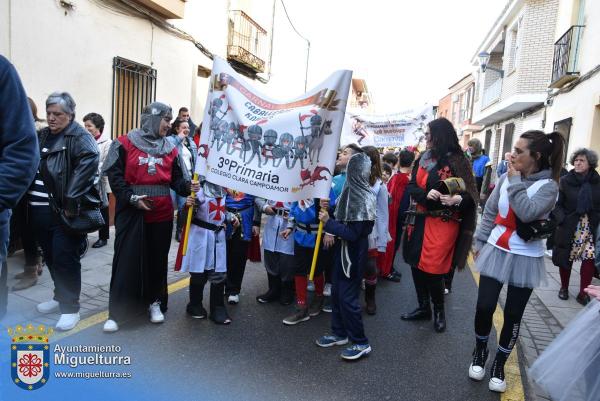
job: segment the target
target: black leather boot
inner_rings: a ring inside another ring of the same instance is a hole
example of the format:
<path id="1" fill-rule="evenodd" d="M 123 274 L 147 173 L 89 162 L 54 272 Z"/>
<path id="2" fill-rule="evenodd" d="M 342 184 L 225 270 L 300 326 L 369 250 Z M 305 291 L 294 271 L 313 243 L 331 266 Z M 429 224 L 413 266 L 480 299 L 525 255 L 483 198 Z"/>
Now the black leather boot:
<path id="1" fill-rule="evenodd" d="M 433 311 L 434 309 L 434 330 L 437 332 L 444 332 L 446 328 L 446 321 L 445 317 L 444 304 L 442 303 L 440 304 L 434 304 Z"/>
<path id="2" fill-rule="evenodd" d="M 275 276 L 268 273 L 268 291 L 265 293 L 256 297 L 257 302 L 262 303 L 269 303 L 279 299 L 281 292 L 281 280 L 279 276 Z"/>
<path id="3" fill-rule="evenodd" d="M 366 284 L 365 287 L 365 298 L 366 306 L 365 310 L 367 314 L 371 315 L 375 315 L 376 313 L 376 308 L 377 310 L 375 298 L 376 286 L 375 284 Z"/>
<path id="4" fill-rule="evenodd" d="M 210 314 L 209 318 L 215 323 L 220 324 L 230 324 L 231 320 L 228 314 L 225 305 L 224 299 L 224 295 L 225 282 L 217 284 L 211 283 L 210 292 Z"/>
<path id="5" fill-rule="evenodd" d="M 416 309 L 411 312 L 408 312 L 401 315 L 401 320 L 431 320 L 432 314 L 431 310 L 431 306 L 428 298 L 423 298 L 419 300 L 419 305 Z"/>
<path id="6" fill-rule="evenodd" d="M 207 317 L 207 312 L 203 305 L 203 293 L 205 285 L 207 281 L 206 273 L 191 273 L 189 289 L 190 300 L 186 308 L 186 312 L 192 317 L 198 319 L 203 319 Z"/>

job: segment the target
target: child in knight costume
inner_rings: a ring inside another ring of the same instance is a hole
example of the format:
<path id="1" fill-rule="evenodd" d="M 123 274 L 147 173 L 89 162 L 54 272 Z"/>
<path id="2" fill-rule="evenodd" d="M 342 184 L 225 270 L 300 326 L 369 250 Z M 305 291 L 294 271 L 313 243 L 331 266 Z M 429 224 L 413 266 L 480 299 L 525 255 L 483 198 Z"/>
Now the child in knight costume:
<path id="1" fill-rule="evenodd" d="M 188 197 L 188 206 L 195 205 L 188 240 L 188 248 L 182 262 L 181 271 L 188 271 L 190 275 L 189 293 L 191 298 L 185 310 L 191 317 L 199 319 L 206 318 L 207 313 L 202 304 L 204 288 L 207 282 L 210 281 L 210 319 L 217 324 L 227 324 L 231 322 L 224 304 L 224 291 L 226 279 L 226 249 L 225 228 L 227 223 L 231 223 L 236 228 L 240 223 L 235 215 L 225 211 L 225 191 L 221 186 L 207 182 L 202 178 L 202 187 L 195 198 Z"/>
<path id="2" fill-rule="evenodd" d="M 367 260 L 369 242 L 368 237 L 372 230 L 376 216 L 376 199 L 369 182 L 371 171 L 371 160 L 364 152 L 352 155 L 348 163 L 346 182 L 337 203 L 334 221 L 323 209 L 319 214 L 319 219 L 325 224 L 324 230 L 340 238 L 335 247 L 335 262 L 332 274 L 332 334 L 321 337 L 315 343 L 321 347 L 330 347 L 336 345 L 346 345 L 350 340 L 353 344 L 342 352 L 341 357 L 346 360 L 356 360 L 372 351 L 364 331 L 359 300 L 360 288 Z M 328 201 L 322 200 L 322 206 L 326 206 Z"/>
<path id="3" fill-rule="evenodd" d="M 269 303 L 279 299 L 280 303 L 287 306 L 293 302 L 294 258 L 294 239 L 291 237 L 284 238 L 280 235 L 288 226 L 288 222 L 290 210 L 292 203 L 288 202 L 279 202 L 256 198 L 255 203 L 260 212 L 268 215 L 264 228 L 262 240 L 264 255 L 264 263 L 268 277 L 268 291 L 256 298 L 258 303 Z M 259 218 L 257 223 L 260 225 Z"/>
<path id="4" fill-rule="evenodd" d="M 320 208 L 318 200 L 308 199 L 293 204 L 290 210 L 290 216 L 287 229 L 282 234 L 283 238 L 287 238 L 294 230 L 294 263 L 296 298 L 296 311 L 282 321 L 287 325 L 294 325 L 305 321 L 320 314 L 324 303 L 324 290 L 325 278 L 323 273 L 325 267 L 323 261 L 322 252 L 333 245 L 334 239 L 332 235 L 324 233 L 323 241 L 317 262 L 313 279 L 315 289 L 315 293 L 309 307 L 307 303 L 307 293 L 308 277 L 311 268 L 318 228 L 318 215 Z M 330 189 L 330 206 L 335 204 L 335 193 Z M 326 206 L 324 212 L 330 213 Z"/>
<path id="5" fill-rule="evenodd" d="M 226 232 L 227 244 L 226 248 L 227 258 L 227 273 L 226 292 L 228 296 L 228 303 L 234 305 L 239 303 L 239 295 L 245 270 L 246 263 L 248 258 L 248 249 L 252 236 L 252 230 L 254 214 L 254 196 L 242 193 L 228 188 L 225 200 L 225 204 L 227 212 L 233 213 L 239 221 L 239 226 L 228 225 Z"/>

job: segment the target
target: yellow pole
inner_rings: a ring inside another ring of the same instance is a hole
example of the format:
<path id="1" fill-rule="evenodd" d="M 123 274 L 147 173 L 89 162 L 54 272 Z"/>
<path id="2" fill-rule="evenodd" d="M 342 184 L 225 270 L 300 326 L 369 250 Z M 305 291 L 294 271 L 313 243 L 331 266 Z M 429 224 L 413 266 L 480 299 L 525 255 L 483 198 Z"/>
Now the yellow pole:
<path id="1" fill-rule="evenodd" d="M 309 277 L 309 281 L 313 281 L 314 274 L 316 266 L 319 251 L 320 247 L 323 229 L 323 222 L 321 221 L 320 220 L 319 224 L 317 236 L 314 251 Z"/>
<path id="2" fill-rule="evenodd" d="M 188 212 L 186 222 L 184 239 L 182 251 L 182 255 L 185 256 L 187 251 L 189 234 L 192 218 L 193 211 L 193 207 L 189 207 L 187 208 Z M 194 173 L 193 178 L 194 181 L 198 180 L 198 173 Z M 191 193 L 191 197 L 195 198 L 196 193 L 192 191 Z"/>

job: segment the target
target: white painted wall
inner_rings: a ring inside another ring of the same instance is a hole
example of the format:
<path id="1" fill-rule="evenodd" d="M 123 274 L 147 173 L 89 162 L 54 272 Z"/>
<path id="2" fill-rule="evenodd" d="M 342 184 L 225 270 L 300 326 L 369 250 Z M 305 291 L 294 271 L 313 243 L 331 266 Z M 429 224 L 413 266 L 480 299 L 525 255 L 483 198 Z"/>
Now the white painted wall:
<path id="1" fill-rule="evenodd" d="M 190 108 L 193 121 L 200 122 L 207 95 L 209 79 L 196 76 L 198 64 L 211 70 L 212 61 L 195 48 L 192 43 L 163 30 L 146 19 L 116 12 L 102 5 L 101 0 L 77 0 L 75 9 L 66 13 L 57 1 L 23 0 L 0 0 L 0 53 L 8 57 L 18 70 L 28 94 L 38 105 L 40 117 L 44 115 L 44 101 L 51 92 L 58 90 L 71 92 L 77 104 L 77 116 L 79 120 L 88 112 L 101 113 L 110 127 L 112 108 L 112 60 L 116 55 L 157 69 L 157 100 L 171 105 L 176 113 L 181 105 Z M 281 8 L 276 13 L 275 47 L 273 55 L 272 79 L 267 86 L 257 81 L 251 81 L 250 85 L 265 93 L 274 95 L 286 93 L 290 97 L 290 87 L 302 94 L 304 82 L 305 43 L 292 32 Z M 168 21 L 192 35 L 214 54 L 226 58 L 227 45 L 229 1 L 207 2 L 199 0 L 186 1 L 185 19 Z M 239 0 L 247 13 L 271 34 L 272 1 L 253 2 Z M 289 56 L 287 50 L 298 46 L 298 59 Z M 288 62 L 294 66 L 287 69 Z"/>
<path id="2" fill-rule="evenodd" d="M 547 117 L 545 127 L 546 131 L 552 130 L 555 122 L 570 118 L 574 119 L 570 135 L 569 154 L 578 147 L 595 147 L 595 151 L 600 151 L 600 127 L 594 120 L 598 118 L 600 102 L 600 74 L 597 74 L 590 79 L 580 84 L 569 92 L 560 94 L 553 99 L 552 106 L 547 108 Z M 600 64 L 600 1 L 587 0 L 585 6 L 585 27 L 581 38 L 579 59 L 580 73 L 584 74 Z M 572 17 L 577 8 L 573 6 L 573 0 L 569 1 L 561 1 L 559 20 L 563 24 L 557 28 L 557 37 L 561 37 L 573 21 Z"/>

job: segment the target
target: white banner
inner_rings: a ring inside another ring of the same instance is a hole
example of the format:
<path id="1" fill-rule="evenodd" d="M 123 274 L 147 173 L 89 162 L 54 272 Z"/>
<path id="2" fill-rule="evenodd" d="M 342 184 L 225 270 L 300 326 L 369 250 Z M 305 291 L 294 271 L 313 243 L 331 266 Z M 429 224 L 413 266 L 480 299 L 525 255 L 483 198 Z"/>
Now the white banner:
<path id="1" fill-rule="evenodd" d="M 366 115 L 347 113 L 346 116 L 341 139 L 341 145 L 346 145 L 352 143 L 356 143 L 362 146 L 369 145 L 379 147 L 386 147 L 390 146 L 397 147 L 414 146 L 418 144 L 424 133 L 426 124 L 433 119 L 433 107 L 428 105 L 420 109 L 410 110 L 400 113 L 384 115 Z"/>
<path id="2" fill-rule="evenodd" d="M 289 102 L 278 102 L 263 95 L 247 85 L 245 79 L 235 72 L 224 59 L 215 57 L 202 128 L 198 161 L 196 171 L 210 182 L 238 191 L 277 201 L 295 201 L 311 198 L 325 198 L 329 196 L 330 185 L 342 128 L 352 72 L 345 70 L 336 72 L 310 92 Z"/>

